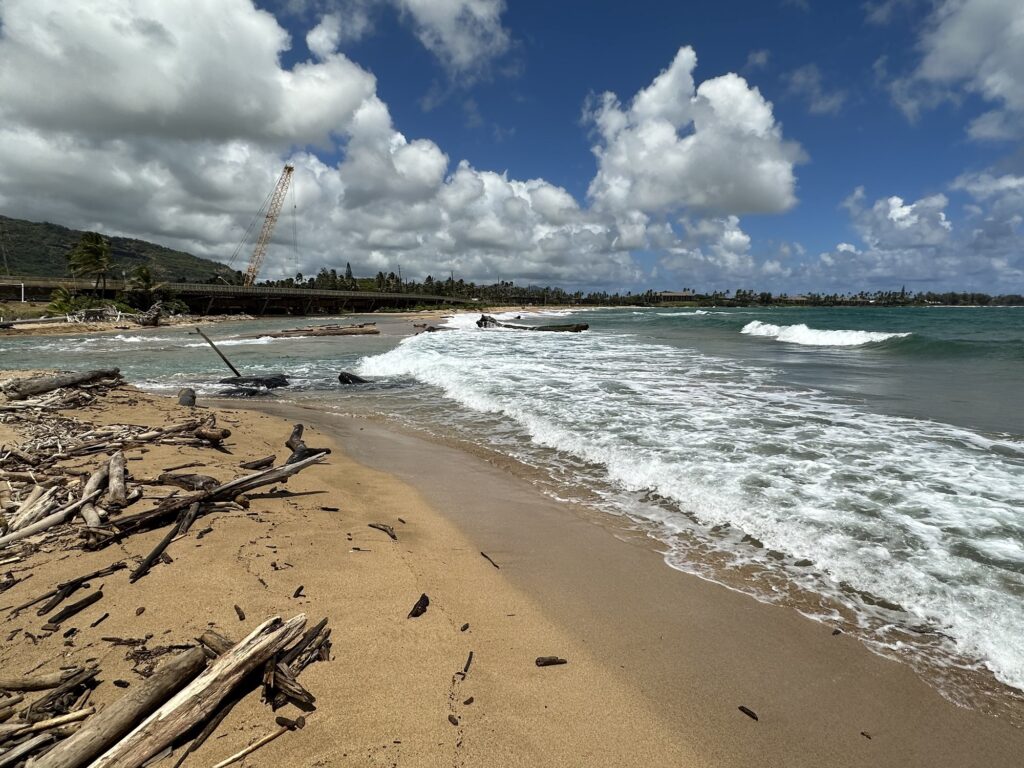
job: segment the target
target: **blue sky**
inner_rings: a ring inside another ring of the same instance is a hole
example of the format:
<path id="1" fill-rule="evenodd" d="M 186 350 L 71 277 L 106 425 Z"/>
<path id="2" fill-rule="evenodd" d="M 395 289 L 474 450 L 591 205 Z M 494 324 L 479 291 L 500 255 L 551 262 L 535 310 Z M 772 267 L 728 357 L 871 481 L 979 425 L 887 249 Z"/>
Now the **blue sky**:
<path id="1" fill-rule="evenodd" d="M 358 274 L 403 265 L 406 274 L 458 272 L 473 280 L 504 279 L 629 290 L 678 287 L 838 291 L 896 287 L 1024 292 L 1024 156 L 1019 125 L 1024 114 L 1024 5 L 1016 0 L 926 0 L 706 2 L 522 2 L 495 0 L 260 0 L 225 0 L 215 12 L 197 0 L 83 2 L 75 12 L 55 0 L 7 0 L 0 13 L 0 116 L 5 118 L 11 164 L 0 163 L 0 211 L 145 237 L 223 260 L 285 161 L 296 163 L 297 244 L 280 234 L 265 277 L 351 262 Z M 54 97 L 52 109 L 29 102 L 29 95 L 74 84 L 70 68 L 89 81 L 95 104 Z M 60 184 L 27 183 L 12 166 L 27 165 L 25 153 L 61 168 Z M 107 49 L 81 54 L 88 28 L 112 34 Z M 66 190 L 77 177 L 97 184 L 93 200 Z"/>

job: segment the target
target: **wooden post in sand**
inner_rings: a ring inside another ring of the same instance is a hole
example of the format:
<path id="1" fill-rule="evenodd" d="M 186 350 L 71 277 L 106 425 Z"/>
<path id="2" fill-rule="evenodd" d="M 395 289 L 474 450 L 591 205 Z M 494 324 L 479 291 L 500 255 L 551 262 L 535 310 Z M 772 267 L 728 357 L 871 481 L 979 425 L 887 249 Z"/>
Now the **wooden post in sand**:
<path id="1" fill-rule="evenodd" d="M 211 346 L 218 355 L 227 365 L 237 377 L 241 377 L 240 373 L 214 343 L 202 330 L 197 327 L 196 330 L 199 335 Z"/>

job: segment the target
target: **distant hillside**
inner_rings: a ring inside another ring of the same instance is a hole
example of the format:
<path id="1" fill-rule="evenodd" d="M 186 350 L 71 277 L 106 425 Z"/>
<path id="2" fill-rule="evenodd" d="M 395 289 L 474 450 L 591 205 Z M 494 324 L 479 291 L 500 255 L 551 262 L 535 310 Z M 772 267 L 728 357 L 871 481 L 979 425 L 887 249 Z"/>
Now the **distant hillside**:
<path id="1" fill-rule="evenodd" d="M 82 232 L 47 222 L 39 223 L 0 216 L 0 238 L 10 274 L 29 276 L 68 276 L 66 255 L 81 237 Z M 119 278 L 122 271 L 128 273 L 138 266 L 144 265 L 149 267 L 155 279 L 168 282 L 205 282 L 217 275 L 229 276 L 234 271 L 222 264 L 146 241 L 119 237 L 110 237 L 113 264 L 111 278 Z M 0 258 L 0 275 L 4 274 L 4 261 Z"/>

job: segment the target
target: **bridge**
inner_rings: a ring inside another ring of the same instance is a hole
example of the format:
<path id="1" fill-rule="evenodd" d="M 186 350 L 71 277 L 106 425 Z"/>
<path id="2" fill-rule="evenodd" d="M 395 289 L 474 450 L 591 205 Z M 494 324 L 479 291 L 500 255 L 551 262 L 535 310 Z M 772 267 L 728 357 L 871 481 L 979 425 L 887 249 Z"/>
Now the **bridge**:
<path id="1" fill-rule="evenodd" d="M 327 290 L 322 289 L 194 283 L 158 283 L 156 289 L 184 302 L 196 314 L 219 314 L 241 312 L 257 315 L 274 314 L 308 315 L 321 313 L 368 312 L 382 308 L 408 308 L 424 304 L 476 304 L 478 299 L 413 293 Z M 0 300 L 48 301 L 52 291 L 60 287 L 75 291 L 95 291 L 95 280 L 77 278 L 0 276 Z M 111 298 L 117 293 L 131 290 L 131 284 L 126 281 L 107 279 L 106 295 Z"/>

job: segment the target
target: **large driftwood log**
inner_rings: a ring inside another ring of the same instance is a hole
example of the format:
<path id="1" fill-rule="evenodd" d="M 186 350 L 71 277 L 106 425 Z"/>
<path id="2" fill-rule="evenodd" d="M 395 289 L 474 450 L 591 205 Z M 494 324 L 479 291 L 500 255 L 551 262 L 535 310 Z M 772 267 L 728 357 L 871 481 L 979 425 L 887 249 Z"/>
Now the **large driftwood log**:
<path id="1" fill-rule="evenodd" d="M 201 648 L 196 647 L 183 652 L 166 663 L 152 676 L 132 688 L 98 714 L 88 720 L 82 728 L 32 764 L 33 768 L 78 768 L 85 765 L 114 745 L 131 730 L 134 725 L 154 711 L 157 707 L 195 678 L 206 666 L 206 658 Z"/>
<path id="2" fill-rule="evenodd" d="M 108 465 L 109 469 L 107 504 L 117 508 L 125 507 L 127 501 L 127 495 L 125 475 L 126 460 L 123 451 L 118 450 L 111 457 Z"/>
<path id="3" fill-rule="evenodd" d="M 572 332 L 581 332 L 589 329 L 589 325 L 580 323 L 532 326 L 504 323 L 490 316 L 482 315 L 476 323 L 477 327 L 482 328 L 490 328 L 494 327 L 510 329 L 533 331 Z"/>
<path id="4" fill-rule="evenodd" d="M 0 690 L 15 691 L 36 691 L 52 689 L 57 687 L 74 675 L 76 670 L 62 670 L 29 677 L 0 678 Z"/>
<path id="5" fill-rule="evenodd" d="M 20 760 L 29 755 L 54 739 L 54 733 L 42 733 L 4 753 L 0 754 L 0 768 L 7 768 L 18 764 Z"/>
<path id="6" fill-rule="evenodd" d="M 148 717 L 129 734 L 95 761 L 90 768 L 138 768 L 184 733 L 207 718 L 216 707 L 247 674 L 262 665 L 300 634 L 305 624 L 305 616 L 300 614 L 285 623 L 277 616 L 262 624 L 243 640 L 218 659 L 188 685 Z"/>
<path id="7" fill-rule="evenodd" d="M 119 368 L 107 369 L 50 376 L 42 376 L 19 380 L 4 385 L 3 390 L 10 400 L 23 400 L 32 396 L 46 393 L 60 388 L 85 384 L 104 379 L 117 379 L 120 375 Z"/>

